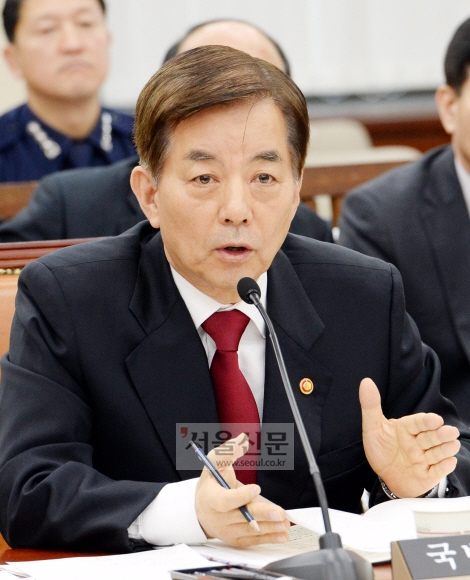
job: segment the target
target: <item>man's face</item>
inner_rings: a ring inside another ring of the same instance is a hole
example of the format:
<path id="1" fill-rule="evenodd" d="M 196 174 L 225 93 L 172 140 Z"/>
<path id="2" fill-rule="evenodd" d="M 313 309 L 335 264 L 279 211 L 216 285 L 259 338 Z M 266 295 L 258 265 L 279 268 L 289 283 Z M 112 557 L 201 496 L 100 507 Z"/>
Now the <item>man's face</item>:
<path id="1" fill-rule="evenodd" d="M 170 151 L 164 163 L 162 174 L 156 187 L 144 168 L 136 168 L 132 177 L 132 184 L 144 212 L 154 227 L 160 228 L 168 261 L 180 274 L 201 291 L 222 303 L 234 303 L 240 300 L 235 287 L 242 277 L 249 276 L 256 279 L 267 270 L 286 236 L 299 201 L 300 183 L 295 181 L 288 149 L 286 124 L 280 109 L 268 99 L 251 104 L 212 107 L 180 123 L 172 135 Z"/>
<path id="2" fill-rule="evenodd" d="M 437 103 L 442 124 L 447 133 L 451 135 L 452 144 L 455 152 L 465 169 L 470 173 L 470 76 L 468 76 L 459 94 L 450 86 L 444 85 L 438 88 L 436 95 Z"/>
<path id="3" fill-rule="evenodd" d="M 25 0 L 21 6 L 19 19 L 15 32 L 15 41 L 6 48 L 5 55 L 14 74 L 26 80 L 30 92 L 56 99 L 76 99 L 85 98 L 95 95 L 106 77 L 108 66 L 108 52 L 110 36 L 105 24 L 103 12 L 98 0 Z"/>

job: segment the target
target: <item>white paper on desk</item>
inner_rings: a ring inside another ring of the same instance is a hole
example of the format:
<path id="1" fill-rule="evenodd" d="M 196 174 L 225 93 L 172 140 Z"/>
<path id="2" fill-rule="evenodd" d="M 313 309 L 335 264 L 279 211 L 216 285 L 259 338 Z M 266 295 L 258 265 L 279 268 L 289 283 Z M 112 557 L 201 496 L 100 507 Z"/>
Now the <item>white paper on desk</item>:
<path id="1" fill-rule="evenodd" d="M 416 533 L 414 522 L 407 519 L 391 518 L 384 514 L 380 517 L 369 517 L 333 509 L 329 509 L 330 518 L 332 530 L 340 535 L 344 547 L 364 552 L 390 552 L 390 542 L 399 540 L 416 538 Z M 321 534 L 325 533 L 321 509 L 316 507 L 287 511 L 289 519 L 293 522 Z M 399 500 L 393 500 L 392 504 Z"/>
<path id="2" fill-rule="evenodd" d="M 256 567 L 263 567 L 272 562 L 285 558 L 309 551 L 316 550 L 319 548 L 318 539 L 319 535 L 316 533 L 298 526 L 292 526 L 289 531 L 289 542 L 284 544 L 263 544 L 246 548 L 236 548 L 228 545 L 220 540 L 210 540 L 203 544 L 191 546 L 197 551 L 204 556 L 224 563 L 241 564 Z"/>
<path id="3" fill-rule="evenodd" d="M 1 571 L 0 569 L 0 580 L 18 580 L 18 576 L 16 576 L 2 569 Z"/>
<path id="4" fill-rule="evenodd" d="M 169 570 L 209 566 L 213 564 L 186 545 L 182 544 L 171 547 L 124 555 L 67 558 L 60 559 L 10 563 L 16 568 L 27 573 L 36 580 L 127 580 L 134 578 L 141 580 L 170 580 Z"/>
<path id="5" fill-rule="evenodd" d="M 16 580 L 21 577 L 25 577 L 30 578 L 29 574 L 25 574 L 20 572 L 15 568 L 14 569 L 14 564 L 0 564 L 0 580 L 5 580 L 8 578 L 16 578 Z"/>

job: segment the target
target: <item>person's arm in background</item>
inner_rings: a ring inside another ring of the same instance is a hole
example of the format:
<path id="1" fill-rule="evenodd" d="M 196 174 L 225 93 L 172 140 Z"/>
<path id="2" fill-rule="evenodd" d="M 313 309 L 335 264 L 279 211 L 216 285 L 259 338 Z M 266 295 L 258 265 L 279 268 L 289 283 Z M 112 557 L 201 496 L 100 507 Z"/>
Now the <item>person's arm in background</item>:
<path id="1" fill-rule="evenodd" d="M 385 261 L 394 263 L 392 244 L 389 230 L 391 226 L 387 218 L 391 217 L 379 196 L 374 195 L 366 184 L 350 192 L 343 201 L 339 226 L 340 231 L 339 244 L 367 255 L 379 258 Z"/>
<path id="2" fill-rule="evenodd" d="M 27 206 L 12 218 L 0 223 L 0 242 L 12 242 L 64 239 L 64 209 L 61 182 L 59 174 L 54 174 L 41 180 L 33 193 Z"/>

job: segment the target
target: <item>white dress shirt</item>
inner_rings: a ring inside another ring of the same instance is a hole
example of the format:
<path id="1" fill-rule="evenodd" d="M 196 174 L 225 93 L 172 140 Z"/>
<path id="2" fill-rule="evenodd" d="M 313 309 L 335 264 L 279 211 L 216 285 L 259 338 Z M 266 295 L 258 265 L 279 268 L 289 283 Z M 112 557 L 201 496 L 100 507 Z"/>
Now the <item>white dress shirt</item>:
<path id="1" fill-rule="evenodd" d="M 241 301 L 235 304 L 222 304 L 198 290 L 171 267 L 174 281 L 188 309 L 206 351 L 209 367 L 216 350 L 215 341 L 203 330 L 202 325 L 214 312 L 238 309 L 251 319 L 240 340 L 238 352 L 240 368 L 252 391 L 256 401 L 261 422 L 263 409 L 265 366 L 265 323 L 255 306 Z M 198 478 L 191 479 L 165 485 L 157 496 L 128 528 L 129 538 L 142 539 L 153 545 L 167 545 L 177 543 L 200 543 L 207 539 L 197 519 L 195 508 L 195 495 Z M 263 273 L 258 280 L 261 292 L 261 301 L 266 308 L 267 273 Z"/>
<path id="2" fill-rule="evenodd" d="M 459 182 L 462 189 L 463 194 L 469 216 L 470 218 L 470 175 L 463 166 L 462 164 L 454 153 L 454 162 Z"/>

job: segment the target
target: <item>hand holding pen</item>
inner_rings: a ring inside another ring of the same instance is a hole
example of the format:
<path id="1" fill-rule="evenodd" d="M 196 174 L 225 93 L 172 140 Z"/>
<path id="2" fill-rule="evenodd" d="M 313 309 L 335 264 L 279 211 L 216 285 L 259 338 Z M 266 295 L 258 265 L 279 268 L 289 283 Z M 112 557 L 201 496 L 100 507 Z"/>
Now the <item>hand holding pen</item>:
<path id="1" fill-rule="evenodd" d="M 190 443 L 197 455 L 200 460 L 211 473 L 222 487 L 226 489 L 231 489 L 229 485 L 212 463 L 202 450 L 201 448 L 196 445 L 192 440 Z M 242 506 L 238 508 L 249 524 L 257 533 L 261 533 L 260 527 L 254 518 L 246 507 L 247 506 Z"/>
<path id="2" fill-rule="evenodd" d="M 232 466 L 247 450 L 243 443 L 246 439 L 246 435 L 242 433 L 232 441 L 229 451 L 225 441 L 223 455 L 223 461 L 219 471 L 211 464 L 213 471 L 209 467 L 200 454 L 193 448 L 200 459 L 208 467 L 202 471 L 197 483 L 195 499 L 195 505 L 196 515 L 200 526 L 208 538 L 218 538 L 233 546 L 241 548 L 267 543 L 284 543 L 288 541 L 288 532 L 290 525 L 286 512 L 279 506 L 260 495 L 261 489 L 257 484 L 237 485 L 236 477 Z M 209 452 L 209 458 L 216 464 L 217 448 Z M 214 472 L 218 473 L 224 483 L 217 477 Z M 248 515 L 243 514 L 246 508 Z M 247 527 L 245 520 L 250 522 Z M 244 518 L 240 518 L 240 512 Z"/>

